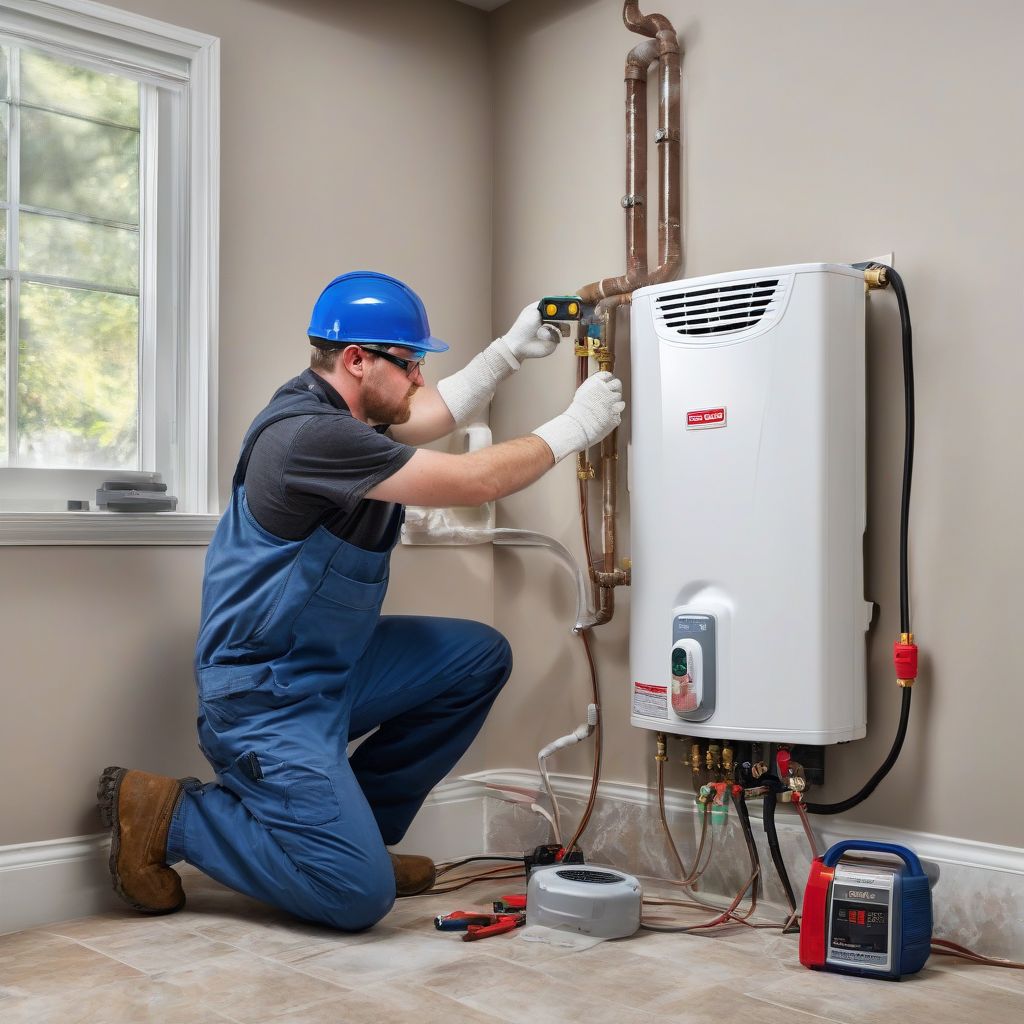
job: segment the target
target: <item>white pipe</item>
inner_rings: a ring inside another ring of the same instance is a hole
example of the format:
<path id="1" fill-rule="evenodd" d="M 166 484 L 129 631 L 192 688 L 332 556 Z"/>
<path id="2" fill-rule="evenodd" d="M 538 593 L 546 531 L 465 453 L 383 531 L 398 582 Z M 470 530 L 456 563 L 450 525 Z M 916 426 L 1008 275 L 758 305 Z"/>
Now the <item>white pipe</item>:
<path id="1" fill-rule="evenodd" d="M 576 622 L 572 629 L 573 634 L 578 634 L 594 625 L 597 620 L 591 601 L 591 589 L 589 580 L 569 550 L 558 540 L 535 531 L 504 528 L 481 529 L 446 525 L 439 527 L 430 525 L 428 519 L 426 528 L 418 527 L 414 530 L 407 528 L 403 532 L 403 543 L 412 544 L 464 546 L 490 542 L 496 545 L 512 547 L 542 547 L 552 552 L 574 577 L 577 590 Z"/>
<path id="2" fill-rule="evenodd" d="M 596 726 L 598 718 L 597 705 L 590 703 L 587 710 L 587 721 L 579 726 L 571 733 L 559 738 L 546 746 L 538 754 L 538 763 L 542 779 L 550 800 L 554 817 L 553 822 L 556 843 L 562 844 L 560 824 L 560 816 L 556 797 L 545 764 L 546 759 L 558 751 L 587 739 L 593 732 Z"/>

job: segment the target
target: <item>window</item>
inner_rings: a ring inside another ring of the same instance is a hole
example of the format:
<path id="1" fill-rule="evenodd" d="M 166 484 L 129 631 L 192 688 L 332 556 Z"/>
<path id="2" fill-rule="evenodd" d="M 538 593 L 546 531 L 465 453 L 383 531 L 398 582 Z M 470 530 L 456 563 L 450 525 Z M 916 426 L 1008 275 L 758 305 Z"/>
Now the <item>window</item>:
<path id="1" fill-rule="evenodd" d="M 217 40 L 83 0 L 61 0 L 43 5 L 7 2 L 0 4 L 0 542 L 19 542 L 42 529 L 49 543 L 139 539 L 139 517 L 66 512 L 68 500 L 95 502 L 95 491 L 104 480 L 147 479 L 159 473 L 182 512 L 210 519 L 215 498 L 212 416 L 216 314 Z M 158 543 L 169 517 L 156 517 L 165 525 L 145 527 Z M 186 528 L 184 543 L 203 533 Z M 77 539 L 62 542 L 62 529 Z"/>

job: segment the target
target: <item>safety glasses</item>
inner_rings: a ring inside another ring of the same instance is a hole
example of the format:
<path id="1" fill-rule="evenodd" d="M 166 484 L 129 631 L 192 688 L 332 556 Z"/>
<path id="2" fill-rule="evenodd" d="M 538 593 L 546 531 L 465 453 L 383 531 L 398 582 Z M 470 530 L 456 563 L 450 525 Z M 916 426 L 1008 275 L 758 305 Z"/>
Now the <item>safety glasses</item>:
<path id="1" fill-rule="evenodd" d="M 415 360 L 400 357 L 379 348 L 368 346 L 358 346 L 362 349 L 380 357 L 386 361 L 395 365 L 402 369 L 410 379 L 415 376 L 416 371 L 421 369 L 427 359 L 425 355 Z"/>

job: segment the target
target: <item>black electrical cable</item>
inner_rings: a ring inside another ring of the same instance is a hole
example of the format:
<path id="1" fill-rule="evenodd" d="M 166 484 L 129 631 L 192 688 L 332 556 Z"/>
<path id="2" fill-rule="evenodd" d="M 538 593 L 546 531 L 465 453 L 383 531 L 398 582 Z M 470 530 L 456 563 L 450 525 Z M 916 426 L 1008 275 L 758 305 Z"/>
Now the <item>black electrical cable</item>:
<path id="1" fill-rule="evenodd" d="M 793 924 L 784 929 L 784 932 L 799 932 L 799 925 L 796 921 L 798 912 L 795 896 L 782 855 L 776 827 L 775 816 L 777 801 L 777 796 L 774 788 L 769 787 L 763 798 L 763 823 L 772 860 L 784 890 L 792 915 Z"/>
<path id="2" fill-rule="evenodd" d="M 901 324 L 905 404 L 905 440 L 900 519 L 899 558 L 900 630 L 903 634 L 911 633 L 910 624 L 908 554 L 909 516 L 914 451 L 915 404 L 911 321 L 905 287 L 899 274 L 892 268 L 880 263 L 853 264 L 858 269 L 880 268 L 885 271 L 897 299 Z M 899 725 L 890 751 L 884 762 L 858 793 L 845 800 L 829 804 L 806 802 L 805 807 L 808 812 L 816 814 L 835 814 L 845 812 L 865 800 L 886 776 L 899 756 L 908 727 L 912 692 L 912 687 L 903 687 Z"/>

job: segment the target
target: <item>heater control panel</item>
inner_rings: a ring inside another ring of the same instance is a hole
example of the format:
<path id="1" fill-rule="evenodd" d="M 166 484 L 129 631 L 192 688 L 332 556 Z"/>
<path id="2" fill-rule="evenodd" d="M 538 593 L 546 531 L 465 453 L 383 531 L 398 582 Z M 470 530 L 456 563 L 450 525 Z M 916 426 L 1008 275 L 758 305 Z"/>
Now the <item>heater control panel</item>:
<path id="1" fill-rule="evenodd" d="M 682 614 L 675 617 L 673 624 L 673 645 L 671 651 L 671 680 L 669 703 L 671 716 L 682 721 L 704 721 L 714 713 L 716 684 L 716 621 L 713 615 L 699 614 Z"/>

